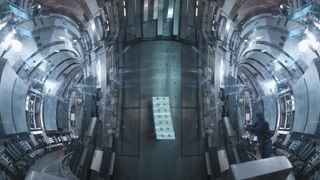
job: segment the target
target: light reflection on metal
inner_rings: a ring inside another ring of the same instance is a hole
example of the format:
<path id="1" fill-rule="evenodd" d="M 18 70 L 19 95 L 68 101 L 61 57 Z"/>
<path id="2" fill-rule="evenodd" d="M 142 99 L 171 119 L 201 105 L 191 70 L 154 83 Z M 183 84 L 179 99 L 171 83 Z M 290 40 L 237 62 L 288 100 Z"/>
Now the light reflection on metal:
<path id="1" fill-rule="evenodd" d="M 174 3 L 174 0 L 169 0 L 169 5 L 168 9 L 167 18 L 173 18 Z"/>
<path id="2" fill-rule="evenodd" d="M 44 84 L 45 88 L 47 93 L 49 93 L 54 89 L 56 88 L 57 84 L 56 82 L 53 82 L 49 80 L 47 80 Z"/>
<path id="3" fill-rule="evenodd" d="M 154 0 L 154 4 L 153 15 L 153 19 L 157 19 L 158 17 L 158 9 L 159 3 L 158 5 L 158 0 Z"/>
<path id="4" fill-rule="evenodd" d="M 1 23 L 0 24 L 0 32 L 7 24 L 7 22 L 3 22 Z"/>
<path id="5" fill-rule="evenodd" d="M 148 21 L 148 0 L 144 0 L 144 7 L 143 5 L 144 9 L 143 14 L 143 19 L 144 21 Z"/>

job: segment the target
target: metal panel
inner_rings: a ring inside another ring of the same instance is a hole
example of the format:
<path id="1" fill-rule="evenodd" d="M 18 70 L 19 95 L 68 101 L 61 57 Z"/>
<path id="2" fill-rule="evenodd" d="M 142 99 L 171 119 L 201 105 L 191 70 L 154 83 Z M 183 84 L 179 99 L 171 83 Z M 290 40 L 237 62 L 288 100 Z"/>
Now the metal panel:
<path id="1" fill-rule="evenodd" d="M 172 123 L 170 108 L 169 99 L 168 97 L 154 97 L 152 98 L 153 108 L 153 116 L 155 129 L 156 137 L 158 140 L 163 139 L 175 139 L 175 135 Z"/>
<path id="2" fill-rule="evenodd" d="M 269 123 L 270 130 L 275 130 L 276 125 L 277 121 L 277 106 L 276 97 L 274 96 L 268 96 L 268 97 L 264 99 L 263 104 L 264 102 L 264 113 L 265 117 L 269 117 L 265 120 Z"/>
<path id="3" fill-rule="evenodd" d="M 312 64 L 307 71 L 304 76 L 305 78 L 308 90 L 309 105 L 308 112 L 308 118 L 306 126 L 304 132 L 308 134 L 315 134 L 315 132 L 319 122 L 320 112 L 320 105 L 319 107 L 320 97 L 319 92 L 320 86 L 319 73 L 317 67 L 313 62 Z"/>
<path id="4" fill-rule="evenodd" d="M 164 6 L 164 0 L 159 0 L 159 5 L 158 14 L 157 29 L 158 27 L 157 31 L 157 35 L 162 35 L 163 33 L 163 26 L 164 12 L 163 13 Z"/>
<path id="5" fill-rule="evenodd" d="M 181 48 L 179 43 L 167 41 L 161 42 L 149 42 L 143 43 L 141 47 L 140 74 L 140 107 L 150 107 L 150 103 L 153 96 L 169 96 L 171 106 L 174 107 L 181 106 L 181 57 Z"/>
<path id="6" fill-rule="evenodd" d="M 88 136 L 92 137 L 93 135 L 93 131 L 95 130 L 97 119 L 97 117 L 92 117 L 91 120 L 88 131 L 86 132 L 88 132 L 87 135 Z"/>
<path id="7" fill-rule="evenodd" d="M 156 23 L 155 23 L 152 21 L 146 21 L 148 22 L 144 22 L 143 25 L 143 36 L 144 38 L 148 38 L 155 37 L 156 35 L 156 27 L 157 29 Z"/>
<path id="8" fill-rule="evenodd" d="M 141 16 L 142 10 L 141 11 L 142 5 L 141 6 L 142 1 L 140 0 L 135 0 L 135 14 L 134 12 L 135 16 L 135 24 L 134 22 L 136 33 L 136 38 L 138 38 L 142 37 L 142 31 L 141 26 L 142 20 Z"/>
<path id="9" fill-rule="evenodd" d="M 306 96 L 308 92 L 307 91 L 305 82 L 304 78 L 300 78 L 292 87 L 293 92 L 295 99 L 295 113 L 294 118 L 295 120 L 293 126 L 293 131 L 296 132 L 303 132 L 304 130 L 305 125 L 307 121 L 309 100 Z"/>
<path id="10" fill-rule="evenodd" d="M 12 102 L 12 93 L 14 84 L 16 80 L 16 76 L 14 71 L 13 71 L 8 63 L 7 63 L 2 73 L 6 75 L 2 77 L 0 87 L 0 94 L 3 94 L 0 97 L 1 107 L 0 105 L 2 124 L 3 126 L 6 134 L 12 134 L 16 133 L 16 130 L 15 125 L 13 121 Z"/>
<path id="11" fill-rule="evenodd" d="M 171 108 L 172 120 L 176 135 L 176 140 L 172 141 L 155 141 L 155 136 L 154 134 L 152 116 L 153 116 L 151 108 L 145 108 L 140 111 L 141 127 L 140 143 L 141 147 L 140 167 L 141 175 L 140 179 L 166 179 L 170 180 L 177 179 L 181 179 L 179 173 L 180 165 L 180 134 L 180 130 L 181 116 L 179 108 Z"/>
<path id="12" fill-rule="evenodd" d="M 198 67 L 197 55 L 195 50 L 191 47 L 186 45 L 182 45 L 182 78 L 182 89 L 181 87 L 182 95 L 182 100 L 181 98 L 182 103 L 182 107 L 191 107 L 195 108 L 198 107 L 198 78 L 200 71 L 197 67 Z"/>
<path id="13" fill-rule="evenodd" d="M 229 169 L 229 163 L 226 151 L 225 149 L 220 149 L 222 150 L 218 150 L 217 153 L 219 164 L 221 173 L 222 172 L 223 172 Z"/>
<path id="14" fill-rule="evenodd" d="M 68 129 L 69 127 L 68 110 L 69 104 L 61 100 L 58 100 L 57 107 L 56 112 L 57 110 L 57 120 L 56 118 L 57 123 L 57 127 L 63 129 Z M 77 121 L 80 121 L 78 118 Z"/>
<path id="15" fill-rule="evenodd" d="M 90 169 L 95 171 L 100 172 L 101 162 L 102 164 L 102 159 L 104 152 L 101 150 L 96 149 L 94 152 L 94 153 L 91 166 Z"/>
<path id="16" fill-rule="evenodd" d="M 205 162 L 203 154 L 199 151 L 202 142 L 198 136 L 197 125 L 198 127 L 198 114 L 197 100 L 190 96 L 197 96 L 193 91 L 189 95 L 186 89 L 184 97 L 188 107 L 182 110 L 181 89 L 191 85 L 196 85 L 198 81 L 192 78 L 186 78 L 184 82 L 182 80 L 186 74 L 198 76 L 197 73 L 192 72 L 197 63 L 195 52 L 190 47 L 186 47 L 183 53 L 181 49 L 182 45 L 178 42 L 166 41 L 149 41 L 131 45 L 129 50 L 125 52 L 124 59 L 124 94 L 126 106 L 123 110 L 123 131 L 117 143 L 117 150 L 122 151 L 116 160 L 114 178 L 119 180 L 138 179 L 165 179 L 169 180 L 184 179 L 188 179 L 201 180 L 207 177 L 205 170 Z M 168 96 L 170 101 L 172 122 L 175 133 L 175 141 L 156 141 L 156 136 L 154 126 L 152 108 L 152 97 L 156 96 Z M 182 73 L 182 64 L 185 68 L 187 73 Z M 184 61 L 186 62 L 182 63 L 181 56 L 184 52 Z M 132 86 L 132 90 L 127 89 L 128 84 Z M 131 73 L 127 75 L 127 71 Z M 134 71 L 139 73 L 132 73 Z"/>
<path id="17" fill-rule="evenodd" d="M 182 153 L 183 156 L 198 155 L 199 155 L 199 146 L 200 146 L 199 142 L 200 136 L 199 131 L 200 133 L 199 126 L 200 128 L 199 123 L 198 113 L 197 109 L 182 109 L 182 125 L 181 129 L 182 133 L 181 135 Z"/>
<path id="18" fill-rule="evenodd" d="M 290 162 L 286 157 L 282 156 L 277 156 L 279 157 L 274 157 L 270 158 L 257 160 L 243 163 L 239 164 L 235 164 L 231 165 L 231 169 L 228 179 L 242 180 L 247 179 L 286 179 L 286 178 L 289 174 L 292 168 L 292 166 Z"/>
<path id="19" fill-rule="evenodd" d="M 124 109 L 123 112 L 122 132 L 121 135 L 122 135 L 121 140 L 122 140 L 121 145 L 121 155 L 134 156 L 139 156 L 139 145 L 140 139 L 139 141 L 140 133 L 140 126 L 139 109 Z"/>
<path id="20" fill-rule="evenodd" d="M 124 102 L 123 100 L 123 105 L 125 108 L 134 107 L 139 107 L 139 94 L 140 89 L 139 85 L 140 81 L 139 76 L 139 62 L 140 57 L 139 46 L 130 46 L 124 58 L 123 79 L 123 91 L 124 97 L 123 95 Z"/>
<path id="21" fill-rule="evenodd" d="M 176 0 L 175 2 L 174 9 L 174 13 L 173 28 L 173 35 L 179 36 L 177 35 L 179 35 L 179 31 L 180 27 L 179 28 L 180 20 L 180 9 L 181 3 L 180 1 L 182 0 Z"/>
<path id="22" fill-rule="evenodd" d="M 143 15 L 143 21 L 148 21 L 148 12 L 149 0 L 144 0 L 144 4 L 143 8 L 144 6 Z"/>
<path id="23" fill-rule="evenodd" d="M 43 119 L 45 128 L 47 131 L 56 130 L 57 130 L 56 112 L 57 101 L 57 97 L 53 96 L 46 96 L 44 102 L 44 107 L 43 105 L 44 113 Z"/>
<path id="24" fill-rule="evenodd" d="M 26 132 L 28 131 L 28 127 L 26 121 L 26 112 L 25 114 L 26 108 L 26 97 L 28 90 L 28 88 L 25 83 L 21 79 L 17 79 L 13 91 L 12 108 L 13 116 L 14 124 L 15 122 L 17 132 Z"/>

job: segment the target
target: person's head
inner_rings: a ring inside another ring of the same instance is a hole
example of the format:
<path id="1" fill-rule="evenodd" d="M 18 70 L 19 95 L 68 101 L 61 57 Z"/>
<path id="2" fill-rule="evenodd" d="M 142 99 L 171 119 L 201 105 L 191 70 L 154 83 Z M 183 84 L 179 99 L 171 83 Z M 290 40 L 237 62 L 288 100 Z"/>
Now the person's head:
<path id="1" fill-rule="evenodd" d="M 264 114 L 261 112 L 257 112 L 256 114 L 258 121 L 264 121 Z"/>

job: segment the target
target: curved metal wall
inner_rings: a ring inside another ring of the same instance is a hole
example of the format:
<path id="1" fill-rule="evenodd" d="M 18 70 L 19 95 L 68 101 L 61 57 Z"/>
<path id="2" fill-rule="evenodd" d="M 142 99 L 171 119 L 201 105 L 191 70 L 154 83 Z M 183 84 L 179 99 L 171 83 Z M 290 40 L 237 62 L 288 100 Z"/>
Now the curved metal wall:
<path id="1" fill-rule="evenodd" d="M 65 123 L 58 122 L 68 120 L 68 119 L 61 120 L 56 116 L 58 103 L 63 98 L 62 94 L 67 87 L 66 83 L 70 81 L 78 74 L 84 76 L 84 59 L 83 55 L 84 51 L 82 38 L 81 27 L 68 17 L 56 14 L 50 14 L 50 16 L 43 16 L 35 17 L 33 21 L 21 21 L 15 28 L 16 33 L 15 38 L 21 42 L 23 47 L 22 52 L 16 52 L 10 50 L 3 54 L 7 63 L 2 72 L 2 78 L 0 86 L 1 95 L 2 102 L 7 102 L 1 104 L 1 116 L 6 134 L 13 134 L 21 132 L 27 132 L 29 127 L 27 123 L 28 119 L 26 115 L 26 97 L 32 91 L 37 93 L 41 98 L 42 109 L 40 114 L 44 125 L 43 130 L 58 130 L 58 128 L 68 128 Z M 45 86 L 48 81 L 56 85 L 49 93 Z M 36 90 L 35 86 L 41 87 Z M 8 96 L 3 96 L 5 94 Z"/>

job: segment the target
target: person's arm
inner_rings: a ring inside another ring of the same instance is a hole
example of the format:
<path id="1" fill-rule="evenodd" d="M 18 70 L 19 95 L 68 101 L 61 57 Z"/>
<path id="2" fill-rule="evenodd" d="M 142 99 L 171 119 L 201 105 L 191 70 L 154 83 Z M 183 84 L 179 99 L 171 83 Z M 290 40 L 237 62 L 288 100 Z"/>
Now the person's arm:
<path id="1" fill-rule="evenodd" d="M 247 128 L 247 130 L 248 130 L 254 133 L 258 133 L 263 131 L 264 129 L 264 123 L 258 122 L 260 123 L 257 122 Z"/>

